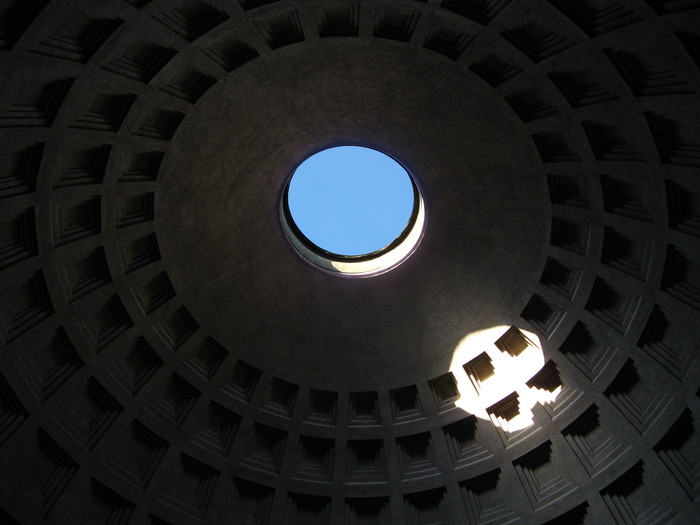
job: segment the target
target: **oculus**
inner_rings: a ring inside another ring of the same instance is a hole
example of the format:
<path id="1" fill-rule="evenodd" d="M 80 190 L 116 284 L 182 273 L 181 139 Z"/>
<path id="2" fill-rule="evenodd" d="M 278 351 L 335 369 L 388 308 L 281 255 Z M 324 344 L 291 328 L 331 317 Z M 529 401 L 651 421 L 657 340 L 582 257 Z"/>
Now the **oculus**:
<path id="1" fill-rule="evenodd" d="M 285 185 L 280 205 L 281 220 L 285 234 L 297 252 L 310 263 L 325 271 L 346 276 L 367 276 L 380 274 L 397 266 L 414 252 L 422 236 L 425 224 L 425 208 L 419 188 L 406 168 L 391 156 L 369 147 L 353 145 L 328 148 L 307 157 L 293 172 Z"/>

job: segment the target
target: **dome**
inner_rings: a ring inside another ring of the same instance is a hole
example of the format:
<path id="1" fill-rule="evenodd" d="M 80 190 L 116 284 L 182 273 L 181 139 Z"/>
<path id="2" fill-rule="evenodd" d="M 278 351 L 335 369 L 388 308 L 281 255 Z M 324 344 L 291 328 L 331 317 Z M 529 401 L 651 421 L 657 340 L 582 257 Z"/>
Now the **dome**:
<path id="1" fill-rule="evenodd" d="M 3 157 L 0 190 L 0 522 L 11 524 L 305 524 L 697 523 L 700 437 L 693 422 L 700 403 L 700 125 L 700 2 L 673 0 L 332 0 L 9 0 L 0 3 L 0 133 Z M 280 213 L 290 172 L 315 152 L 342 145 L 364 145 L 401 160 L 421 194 L 420 244 L 388 272 L 349 279 L 309 264 L 289 241 Z"/>

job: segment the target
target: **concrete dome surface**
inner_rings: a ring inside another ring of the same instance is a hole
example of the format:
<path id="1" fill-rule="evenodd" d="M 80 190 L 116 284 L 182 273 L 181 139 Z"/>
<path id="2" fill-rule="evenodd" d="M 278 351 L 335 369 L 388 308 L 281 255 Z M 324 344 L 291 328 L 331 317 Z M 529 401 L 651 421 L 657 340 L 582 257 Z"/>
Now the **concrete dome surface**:
<path id="1" fill-rule="evenodd" d="M 700 403 L 700 9 L 699 0 L 0 0 L 0 522 L 10 524 L 497 524 L 697 523 L 700 519 L 700 436 L 694 426 Z M 285 183 L 296 166 L 313 153 L 339 145 L 366 145 L 400 159 L 419 185 L 425 207 L 424 237 L 411 257 L 384 274 L 350 280 L 318 269 L 303 260 L 285 236 L 279 213 Z M 504 384 L 504 363 L 533 354 L 517 385 Z M 488 392 L 500 392 L 471 412 L 465 399 L 485 400 Z"/>

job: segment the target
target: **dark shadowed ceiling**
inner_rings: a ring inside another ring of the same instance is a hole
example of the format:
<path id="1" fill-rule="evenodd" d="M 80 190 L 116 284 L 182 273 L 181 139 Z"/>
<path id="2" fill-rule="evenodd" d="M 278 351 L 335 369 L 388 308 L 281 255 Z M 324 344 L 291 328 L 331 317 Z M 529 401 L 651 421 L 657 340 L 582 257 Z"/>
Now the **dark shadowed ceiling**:
<path id="1" fill-rule="evenodd" d="M 700 413 L 700 125 L 700 0 L 383 0 L 0 0 L 0 521 L 4 524 L 463 524 L 688 524 L 700 521 L 700 441 L 694 417 Z M 399 159 L 412 173 L 423 194 L 428 219 L 422 241 L 413 256 L 388 273 L 360 280 L 321 272 L 297 255 L 283 233 L 278 209 L 285 182 L 298 163 L 319 149 L 342 144 L 373 146 Z M 510 433 L 494 422 L 526 409 L 506 398 L 484 420 L 459 407 L 452 355 L 466 337 L 502 325 L 538 335 L 547 365 L 526 385 L 544 392 L 561 389 L 554 402 L 534 405 L 531 426 Z"/>

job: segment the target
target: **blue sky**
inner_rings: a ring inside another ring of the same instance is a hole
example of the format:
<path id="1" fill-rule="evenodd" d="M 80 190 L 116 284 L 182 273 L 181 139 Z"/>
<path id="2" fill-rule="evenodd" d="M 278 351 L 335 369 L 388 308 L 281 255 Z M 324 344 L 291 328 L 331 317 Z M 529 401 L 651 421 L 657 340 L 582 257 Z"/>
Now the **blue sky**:
<path id="1" fill-rule="evenodd" d="M 395 239 L 404 229 L 410 217 L 413 204 L 413 190 L 409 177 L 404 168 L 390 157 L 373 149 L 357 146 L 343 146 L 328 149 L 311 156 L 298 167 L 292 178 L 289 189 L 288 198 L 291 215 L 300 230 L 313 242 L 320 247 L 331 252 L 344 255 L 358 255 L 372 252 L 385 246 Z"/>

